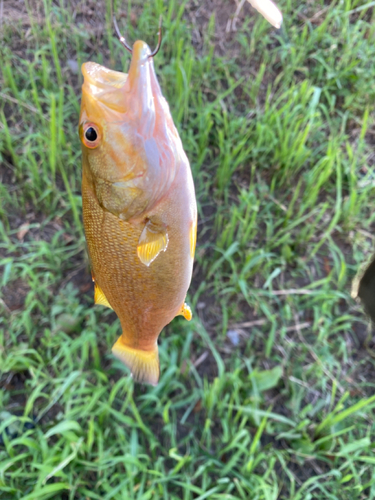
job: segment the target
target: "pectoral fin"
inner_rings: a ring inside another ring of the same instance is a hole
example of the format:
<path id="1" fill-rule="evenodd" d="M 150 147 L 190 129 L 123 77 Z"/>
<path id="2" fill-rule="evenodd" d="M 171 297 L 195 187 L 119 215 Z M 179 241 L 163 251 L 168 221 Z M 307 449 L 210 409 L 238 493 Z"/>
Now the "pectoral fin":
<path id="1" fill-rule="evenodd" d="M 182 315 L 188 321 L 190 321 L 192 318 L 192 312 L 190 306 L 185 303 L 182 304 L 180 312 L 176 315 Z"/>
<path id="2" fill-rule="evenodd" d="M 94 303 L 97 304 L 102 305 L 111 309 L 113 309 L 109 303 L 104 293 L 98 285 L 99 284 L 95 283 L 94 299 Z"/>
<path id="3" fill-rule="evenodd" d="M 165 228 L 150 221 L 148 221 L 142 232 L 138 242 L 137 251 L 138 256 L 142 263 L 148 267 L 156 258 L 162 251 L 166 251 L 168 244 L 168 235 Z"/>

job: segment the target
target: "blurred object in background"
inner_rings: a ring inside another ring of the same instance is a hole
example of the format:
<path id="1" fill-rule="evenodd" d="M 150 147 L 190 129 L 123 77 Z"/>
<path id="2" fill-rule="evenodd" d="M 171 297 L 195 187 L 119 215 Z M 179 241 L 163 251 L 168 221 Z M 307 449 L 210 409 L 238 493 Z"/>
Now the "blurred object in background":
<path id="1" fill-rule="evenodd" d="M 375 258 L 373 257 L 369 265 L 364 266 L 365 270 L 360 270 L 358 274 L 353 283 L 351 296 L 355 299 L 359 298 L 364 309 L 366 313 L 370 316 L 371 320 L 375 323 Z"/>
<path id="2" fill-rule="evenodd" d="M 278 29 L 280 29 L 283 19 L 282 15 L 280 11 L 276 5 L 270 0 L 248 0 L 251 5 L 272 25 Z"/>

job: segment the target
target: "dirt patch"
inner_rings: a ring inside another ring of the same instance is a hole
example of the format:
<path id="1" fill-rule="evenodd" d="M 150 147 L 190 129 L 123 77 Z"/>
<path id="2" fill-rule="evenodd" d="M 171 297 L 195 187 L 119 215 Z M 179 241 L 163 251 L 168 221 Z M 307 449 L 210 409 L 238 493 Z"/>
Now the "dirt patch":
<path id="1" fill-rule="evenodd" d="M 215 23 L 214 39 L 215 49 L 218 55 L 224 55 L 228 56 L 228 49 L 227 42 L 233 39 L 233 33 L 239 28 L 246 17 L 254 17 L 255 10 L 251 9 L 250 5 L 246 2 L 239 11 L 235 2 L 222 2 L 215 0 L 208 0 L 204 2 L 191 2 L 187 5 L 186 18 L 192 26 L 192 41 L 196 49 L 202 51 L 207 34 L 210 21 L 214 15 Z"/>
<path id="2" fill-rule="evenodd" d="M 11 158 L 9 155 L 3 154 L 3 160 L 0 164 L 0 182 L 4 185 L 11 189 L 13 185 L 14 186 L 16 178 L 15 177 L 14 167 L 13 167 Z"/>
<path id="3" fill-rule="evenodd" d="M 14 311 L 23 308 L 25 301 L 26 296 L 30 289 L 28 285 L 20 278 L 19 278 L 4 286 L 1 293 L 3 298 L 2 299 L 6 306 L 9 311 Z"/>

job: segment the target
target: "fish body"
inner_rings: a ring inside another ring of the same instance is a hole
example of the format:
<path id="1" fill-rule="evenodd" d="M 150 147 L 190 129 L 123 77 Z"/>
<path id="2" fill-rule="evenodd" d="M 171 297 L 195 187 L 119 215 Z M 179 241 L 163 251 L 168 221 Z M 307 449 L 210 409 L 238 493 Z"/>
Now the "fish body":
<path id="1" fill-rule="evenodd" d="M 79 130 L 82 144 L 82 187 L 83 221 L 95 287 L 95 302 L 112 308 L 121 320 L 122 334 L 113 347 L 113 353 L 129 367 L 135 380 L 156 385 L 159 377 L 157 339 L 162 329 L 177 315 L 181 314 L 190 320 L 191 312 L 184 302 L 191 279 L 197 228 L 197 211 L 193 180 L 189 164 L 167 103 L 162 95 L 155 73 L 149 47 L 142 40 L 134 43 L 129 74 L 113 71 L 90 61 L 82 66 L 84 78 Z"/>

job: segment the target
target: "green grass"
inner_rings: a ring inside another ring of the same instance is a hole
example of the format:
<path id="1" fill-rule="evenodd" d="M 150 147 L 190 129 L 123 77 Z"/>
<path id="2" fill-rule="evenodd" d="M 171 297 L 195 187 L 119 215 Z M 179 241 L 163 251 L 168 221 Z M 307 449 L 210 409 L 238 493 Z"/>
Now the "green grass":
<path id="1" fill-rule="evenodd" d="M 140 499 L 342 500 L 375 499 L 374 348 L 373 335 L 361 308 L 350 297 L 351 283 L 360 264 L 372 255 L 375 211 L 374 144 L 375 19 L 374 2 L 355 0 L 302 2 L 280 1 L 285 23 L 282 31 L 275 31 L 246 3 L 234 32 L 226 33 L 227 18 L 235 13 L 235 2 L 215 2 L 215 8 L 198 9 L 198 2 L 114 2 L 117 18 L 129 41 L 142 38 L 154 47 L 159 14 L 163 15 L 164 41 L 155 61 L 156 71 L 192 166 L 199 208 L 198 242 L 193 282 L 188 295 L 195 315 L 191 323 L 176 318 L 160 337 L 161 381 L 156 388 L 134 385 L 125 367 L 111 356 L 111 348 L 121 329 L 115 313 L 93 305 L 93 294 L 81 221 L 80 146 L 77 131 L 81 77 L 74 69 L 89 59 L 126 72 L 130 58 L 113 35 L 110 1 L 74 2 L 67 0 L 35 2 L 27 0 L 21 8 L 19 2 L 4 2 L 4 11 L 13 22 L 2 22 L 0 122 L 0 496 L 6 500 Z M 131 9 L 133 22 L 125 21 Z"/>

